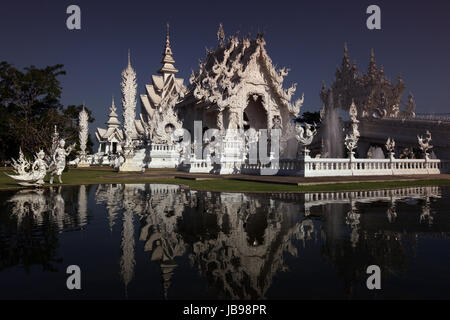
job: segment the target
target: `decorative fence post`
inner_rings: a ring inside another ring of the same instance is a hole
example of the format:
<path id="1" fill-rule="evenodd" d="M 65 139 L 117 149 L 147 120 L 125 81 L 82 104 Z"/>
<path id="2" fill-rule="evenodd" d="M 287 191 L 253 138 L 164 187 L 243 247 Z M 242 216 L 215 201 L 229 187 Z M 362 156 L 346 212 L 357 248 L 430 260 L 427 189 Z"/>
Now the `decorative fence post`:
<path id="1" fill-rule="evenodd" d="M 389 157 L 390 161 L 389 165 L 389 169 L 394 173 L 394 163 L 393 163 L 395 159 L 395 141 L 389 137 L 387 140 L 385 145 L 387 150 L 389 153 Z"/>
<path id="2" fill-rule="evenodd" d="M 426 133 L 426 137 L 425 138 L 421 136 L 417 136 L 419 145 L 421 150 L 423 151 L 425 160 L 424 167 L 429 174 L 429 150 L 433 148 L 433 147 L 431 144 L 431 134 L 427 129 Z"/>
<path id="3" fill-rule="evenodd" d="M 358 128 L 359 119 L 358 121 L 357 118 L 357 109 L 355 104 L 352 100 L 352 103 L 350 107 L 349 113 L 352 123 L 352 131 L 348 134 L 346 135 L 345 140 L 345 145 L 350 155 L 350 167 L 352 174 L 354 176 L 355 164 L 353 161 L 355 159 L 354 156 L 355 152 L 353 151 L 356 149 L 357 145 L 360 135 Z"/>

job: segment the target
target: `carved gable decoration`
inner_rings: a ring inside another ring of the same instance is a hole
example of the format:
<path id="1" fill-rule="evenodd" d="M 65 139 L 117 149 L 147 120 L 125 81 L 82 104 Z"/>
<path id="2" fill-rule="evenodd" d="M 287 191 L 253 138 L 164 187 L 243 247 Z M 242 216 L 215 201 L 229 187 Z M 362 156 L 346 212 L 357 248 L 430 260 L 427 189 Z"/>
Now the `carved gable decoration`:
<path id="1" fill-rule="evenodd" d="M 270 94 L 277 109 L 285 109 L 290 116 L 297 116 L 303 101 L 303 98 L 291 103 L 292 97 L 296 90 L 296 83 L 287 89 L 283 89 L 283 78 L 288 75 L 288 70 L 284 68 L 277 70 L 274 66 L 265 48 L 266 42 L 261 34 L 255 39 L 231 37 L 227 43 L 220 46 L 214 51 L 207 51 L 206 59 L 199 63 L 199 71 L 191 73 L 190 82 L 190 92 L 197 99 L 212 104 L 216 104 L 222 110 L 227 107 L 238 106 L 242 101 L 246 101 L 248 96 Z"/>

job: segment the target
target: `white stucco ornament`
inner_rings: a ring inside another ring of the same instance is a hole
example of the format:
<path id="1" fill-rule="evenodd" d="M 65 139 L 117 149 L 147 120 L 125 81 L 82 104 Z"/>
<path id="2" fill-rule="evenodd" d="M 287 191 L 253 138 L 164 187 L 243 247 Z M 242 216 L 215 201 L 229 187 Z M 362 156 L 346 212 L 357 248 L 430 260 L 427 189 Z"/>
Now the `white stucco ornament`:
<path id="1" fill-rule="evenodd" d="M 352 129 L 350 133 L 346 135 L 345 140 L 345 145 L 347 149 L 350 153 L 352 158 L 354 153 L 354 149 L 356 149 L 357 145 L 360 135 L 358 128 L 359 120 L 357 120 L 357 110 L 356 106 L 354 102 L 353 101 L 350 107 L 349 112 L 349 113 L 352 124 L 351 125 L 351 129 Z"/>
<path id="2" fill-rule="evenodd" d="M 132 139 L 136 136 L 135 117 L 137 86 L 136 77 L 136 73 L 131 65 L 130 52 L 128 54 L 128 64 L 126 69 L 122 73 L 122 80 L 121 84 L 122 98 L 123 113 L 124 123 L 125 146 L 132 146 Z"/>
<path id="3" fill-rule="evenodd" d="M 82 110 L 79 114 L 79 140 L 80 146 L 79 159 L 78 166 L 89 166 L 89 163 L 87 161 L 87 156 L 86 149 L 89 132 L 88 134 L 88 124 L 89 116 L 83 104 L 83 108 Z"/>
<path id="4" fill-rule="evenodd" d="M 387 150 L 389 153 L 393 153 L 395 150 L 395 140 L 390 138 L 390 136 L 387 140 L 385 145 Z"/>
<path id="5" fill-rule="evenodd" d="M 301 150 L 300 147 L 301 145 L 303 148 L 302 152 L 306 155 L 310 152 L 307 148 L 312 142 L 314 138 L 314 137 L 317 133 L 317 130 L 311 125 L 307 123 L 306 123 L 304 128 L 300 123 L 296 123 L 295 126 L 295 137 L 299 145 L 297 156 L 298 156 L 302 153 L 298 152 Z"/>
<path id="6" fill-rule="evenodd" d="M 13 167 L 16 174 L 12 175 L 6 174 L 8 176 L 14 179 L 19 185 L 26 186 L 40 186 L 44 184 L 43 180 L 47 172 L 48 167 L 44 159 L 46 154 L 41 150 L 37 153 L 35 157 L 35 161 L 31 164 L 24 156 L 21 149 L 19 152 L 19 158 L 17 161 L 13 159 Z"/>
<path id="7" fill-rule="evenodd" d="M 59 135 L 55 125 L 55 131 L 53 135 L 52 144 L 49 167 L 48 171 L 50 175 L 50 184 L 53 184 L 54 175 L 58 176 L 59 182 L 62 183 L 61 177 L 66 165 L 66 158 L 71 152 L 75 148 L 75 143 L 65 149 L 65 139 L 59 139 Z"/>
<path id="8" fill-rule="evenodd" d="M 281 116 L 283 128 L 290 121 L 290 117 L 296 117 L 303 102 L 303 97 L 291 103 L 292 98 L 296 90 L 296 83 L 287 89 L 283 89 L 283 81 L 290 70 L 286 68 L 276 69 L 266 51 L 265 47 L 266 43 L 262 34 L 255 39 L 244 38 L 240 39 L 236 36 L 232 36 L 227 44 L 222 44 L 214 51 L 208 51 L 205 59 L 199 65 L 199 70 L 191 74 L 190 83 L 194 97 L 207 103 L 216 104 L 221 111 L 228 108 L 242 114 L 242 109 L 247 106 L 249 99 L 260 98 L 267 113 L 267 128 L 272 128 L 272 121 L 275 115 Z M 223 35 L 223 30 L 221 26 L 219 34 Z M 268 94 L 268 88 L 274 95 Z M 241 118 L 238 125 L 242 126 Z"/>
<path id="9" fill-rule="evenodd" d="M 431 135 L 430 131 L 427 130 L 426 132 L 426 136 L 425 137 L 419 136 L 417 136 L 420 149 L 424 152 L 425 156 L 425 158 L 428 158 L 429 154 L 428 151 L 434 147 L 431 144 Z"/>

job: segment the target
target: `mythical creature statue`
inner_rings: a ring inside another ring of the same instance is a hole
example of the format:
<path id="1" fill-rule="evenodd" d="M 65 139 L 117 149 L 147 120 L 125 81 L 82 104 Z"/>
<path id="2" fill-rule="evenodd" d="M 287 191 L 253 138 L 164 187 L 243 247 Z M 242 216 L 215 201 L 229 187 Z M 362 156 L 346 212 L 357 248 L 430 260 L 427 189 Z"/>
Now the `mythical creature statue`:
<path id="1" fill-rule="evenodd" d="M 356 149 L 357 145 L 360 135 L 358 128 L 359 120 L 357 119 L 357 115 L 358 115 L 356 106 L 354 102 L 352 102 L 349 111 L 350 118 L 352 122 L 351 127 L 352 127 L 352 131 L 348 134 L 346 135 L 344 143 L 348 151 L 353 155 L 353 150 Z"/>
<path id="2" fill-rule="evenodd" d="M 425 156 L 426 159 L 429 155 L 428 151 L 434 147 L 431 144 L 431 134 L 427 129 L 426 133 L 426 137 L 425 138 L 421 136 L 417 136 L 419 145 L 421 150 L 424 152 Z"/>
<path id="3" fill-rule="evenodd" d="M 281 120 L 280 116 L 276 115 L 277 116 L 274 116 L 272 121 L 273 123 L 272 129 L 280 129 L 280 130 L 282 129 Z"/>
<path id="4" fill-rule="evenodd" d="M 295 137 L 299 145 L 297 156 L 301 156 L 301 151 L 300 144 L 303 148 L 306 155 L 310 151 L 306 148 L 312 143 L 314 137 L 317 133 L 317 130 L 315 129 L 316 125 L 314 124 L 313 126 L 307 123 L 306 123 L 304 128 L 300 123 L 296 123 L 295 126 Z"/>
<path id="5" fill-rule="evenodd" d="M 387 140 L 385 145 L 388 152 L 390 153 L 394 153 L 395 149 L 395 140 L 390 138 L 390 136 Z"/>
<path id="6" fill-rule="evenodd" d="M 15 180 L 19 185 L 26 186 L 40 186 L 44 184 L 43 180 L 47 172 L 48 166 L 44 160 L 45 154 L 41 149 L 36 155 L 35 160 L 31 166 L 29 162 L 25 157 L 20 149 L 19 161 L 15 161 L 13 158 L 13 165 L 16 175 L 7 175 Z M 31 167 L 31 171 L 27 170 Z"/>
<path id="7" fill-rule="evenodd" d="M 21 175 L 26 174 L 31 165 L 31 164 L 25 157 L 20 147 L 19 154 L 19 158 L 18 160 L 12 159 L 12 166 L 14 170 L 14 171 L 17 175 Z"/>
<path id="8" fill-rule="evenodd" d="M 61 139 L 57 148 L 56 147 L 51 157 L 51 162 L 49 166 L 49 170 L 48 171 L 50 175 L 50 184 L 54 183 L 53 182 L 54 175 L 57 175 L 60 183 L 62 183 L 61 177 L 66 165 L 66 158 L 71 152 L 75 146 L 75 144 L 73 144 L 67 148 L 65 148 L 65 140 Z"/>

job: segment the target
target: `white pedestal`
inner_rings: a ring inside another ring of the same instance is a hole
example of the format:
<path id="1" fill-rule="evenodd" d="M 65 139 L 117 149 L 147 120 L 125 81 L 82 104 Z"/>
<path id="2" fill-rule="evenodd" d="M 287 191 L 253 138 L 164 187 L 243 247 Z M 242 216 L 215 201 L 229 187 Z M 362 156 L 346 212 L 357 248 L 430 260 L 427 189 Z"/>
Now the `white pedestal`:
<path id="1" fill-rule="evenodd" d="M 127 158 L 129 159 L 125 159 L 125 161 L 119 168 L 119 172 L 142 172 L 142 166 L 139 165 L 134 162 L 132 158 Z"/>
<path id="2" fill-rule="evenodd" d="M 90 164 L 87 162 L 81 162 L 77 164 L 77 168 L 83 168 L 90 167 Z"/>
<path id="3" fill-rule="evenodd" d="M 140 151 L 136 153 L 134 151 L 131 147 L 125 147 L 125 160 L 123 164 L 119 166 L 118 170 L 120 171 L 118 172 L 142 172 L 143 170 L 143 156 L 145 156 L 145 150 Z"/>
<path id="4" fill-rule="evenodd" d="M 180 153 L 176 145 L 158 144 L 152 144 L 149 148 L 149 159 L 147 163 L 147 168 L 176 168 L 179 164 L 180 157 Z"/>

